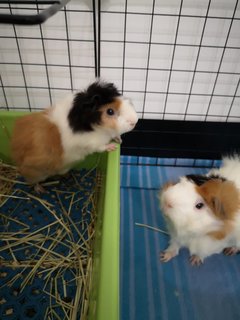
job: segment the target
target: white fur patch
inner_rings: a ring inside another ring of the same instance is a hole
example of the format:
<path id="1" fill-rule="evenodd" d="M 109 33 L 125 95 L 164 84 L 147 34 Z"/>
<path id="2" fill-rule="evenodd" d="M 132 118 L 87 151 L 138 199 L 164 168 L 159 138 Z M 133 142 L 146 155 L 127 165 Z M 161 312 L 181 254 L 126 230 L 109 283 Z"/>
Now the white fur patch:
<path id="1" fill-rule="evenodd" d="M 64 165 L 70 165 L 75 162 L 81 160 L 91 153 L 99 151 L 103 151 L 102 147 L 109 142 L 111 138 L 108 133 L 104 133 L 101 129 L 83 133 L 74 133 L 70 127 L 68 121 L 68 114 L 72 106 L 74 95 L 72 94 L 67 97 L 61 102 L 55 105 L 52 109 L 49 116 L 50 120 L 54 122 L 58 126 L 59 130 L 61 136 L 64 153 Z"/>
<path id="2" fill-rule="evenodd" d="M 64 161 L 63 165 L 66 166 L 70 165 L 75 162 L 84 159 L 88 155 L 95 152 L 101 152 L 106 150 L 106 145 L 113 139 L 120 136 L 121 134 L 132 130 L 138 120 L 137 115 L 133 107 L 129 101 L 122 99 L 122 103 L 120 107 L 119 114 L 117 121 L 117 126 L 115 129 L 105 128 L 102 126 L 94 126 L 94 131 L 74 133 L 70 127 L 68 121 L 68 115 L 73 103 L 74 94 L 70 94 L 62 101 L 58 103 L 50 109 L 49 116 L 48 116 L 51 121 L 56 124 L 59 129 L 60 134 L 64 151 Z"/>
<path id="3" fill-rule="evenodd" d="M 214 169 L 209 172 L 209 174 L 221 175 L 223 177 L 229 180 L 234 182 L 239 190 L 240 188 L 240 157 L 237 155 L 235 155 L 235 156 L 223 158 L 223 166 L 218 169 Z"/>
<path id="4" fill-rule="evenodd" d="M 240 249 L 240 210 L 233 219 L 233 230 L 222 239 L 215 239 L 209 236 L 209 233 L 213 231 L 220 230 L 223 225 L 223 221 L 219 220 L 212 213 L 205 203 L 204 208 L 197 210 L 194 205 L 200 201 L 205 202 L 196 191 L 194 183 L 183 177 L 180 182 L 163 190 L 160 196 L 161 205 L 168 225 L 171 238 L 169 247 L 174 246 L 179 249 L 184 246 L 188 248 L 191 254 L 195 254 L 203 260 L 206 257 L 216 253 L 220 253 L 224 248 L 234 246 Z M 223 159 L 223 164 L 221 168 L 211 170 L 207 175 L 219 175 L 235 183 L 235 185 L 240 189 L 240 156 L 235 156 L 233 157 L 228 157 Z"/>
<path id="5" fill-rule="evenodd" d="M 121 101 L 122 101 L 121 104 L 119 111 L 119 115 L 117 125 L 117 129 L 120 135 L 127 132 L 132 130 L 136 124 L 138 120 L 138 117 L 136 112 L 130 100 L 122 98 Z"/>

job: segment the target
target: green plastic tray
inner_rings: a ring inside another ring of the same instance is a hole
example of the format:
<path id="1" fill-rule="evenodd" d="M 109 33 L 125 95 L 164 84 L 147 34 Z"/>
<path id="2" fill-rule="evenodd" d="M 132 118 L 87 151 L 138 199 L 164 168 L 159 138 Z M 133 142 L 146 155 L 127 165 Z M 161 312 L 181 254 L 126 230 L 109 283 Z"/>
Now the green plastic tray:
<path id="1" fill-rule="evenodd" d="M 104 176 L 100 199 L 98 205 L 98 217 L 96 229 L 96 235 L 94 249 L 93 279 L 92 283 L 90 307 L 88 320 L 119 320 L 119 250 L 120 228 L 120 147 L 116 151 L 109 153 L 95 154 L 88 157 L 83 161 L 79 163 L 79 167 L 89 169 L 96 166 L 100 169 Z M 14 122 L 16 118 L 24 114 L 23 112 L 5 111 L 0 111 L 0 159 L 7 163 L 11 163 L 9 143 Z"/>

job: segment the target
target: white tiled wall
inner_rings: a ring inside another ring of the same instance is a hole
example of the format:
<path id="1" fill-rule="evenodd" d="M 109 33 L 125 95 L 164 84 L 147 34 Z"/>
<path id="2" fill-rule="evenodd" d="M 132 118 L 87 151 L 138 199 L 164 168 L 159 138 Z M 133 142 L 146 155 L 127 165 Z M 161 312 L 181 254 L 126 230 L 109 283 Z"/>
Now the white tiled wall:
<path id="1" fill-rule="evenodd" d="M 240 121 L 240 4 L 235 0 L 127 0 L 101 0 L 101 77 L 108 81 L 113 81 L 134 103 L 139 116 L 144 118 L 213 121 Z M 94 48 L 92 0 L 81 1 L 73 0 L 67 6 L 66 11 L 62 10 L 41 26 L 22 26 L 0 25 L 0 69 L 1 73 L 0 90 L 0 106 L 4 108 L 33 109 L 41 109 L 58 100 L 71 89 L 77 90 L 85 88 L 94 78 Z M 15 13 L 32 12 L 25 5 L 25 9 L 11 9 Z M 0 5 L 0 12 L 9 12 L 8 6 Z"/>

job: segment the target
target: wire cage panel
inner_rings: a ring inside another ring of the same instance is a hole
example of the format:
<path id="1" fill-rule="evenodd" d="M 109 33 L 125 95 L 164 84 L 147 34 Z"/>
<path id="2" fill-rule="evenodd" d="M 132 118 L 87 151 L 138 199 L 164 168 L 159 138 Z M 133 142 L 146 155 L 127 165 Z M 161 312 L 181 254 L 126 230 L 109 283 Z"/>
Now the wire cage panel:
<path id="1" fill-rule="evenodd" d="M 101 8 L 102 27 L 101 32 L 101 54 L 104 56 L 106 46 L 114 48 L 112 58 L 102 59 L 101 68 L 101 75 L 111 79 L 121 85 L 123 92 L 131 97 L 141 118 L 146 119 L 162 119 L 231 122 L 240 122 L 239 98 L 240 58 L 239 52 L 240 46 L 239 25 L 240 7 L 238 1 L 201 1 L 189 0 L 167 1 L 163 0 L 143 1 L 125 0 L 116 5 L 114 1 L 103 1 Z M 117 22 L 113 27 L 113 20 Z M 122 59 L 122 66 L 119 64 Z"/>
<path id="2" fill-rule="evenodd" d="M 79 1 L 73 0 L 69 4 L 43 24 L 34 26 L 23 26 L 6 24 L 1 25 L 0 32 L 1 43 L 0 56 L 1 81 L 0 81 L 2 93 L 1 98 L 1 108 L 14 109 L 28 109 L 32 110 L 44 108 L 57 101 L 71 90 L 77 90 L 87 85 L 95 78 L 93 16 L 93 10 L 91 2 L 80 3 Z M 7 5 L 0 4 L 0 11 L 6 13 L 33 14 L 46 7 L 42 5 L 16 5 L 18 4 Z"/>
<path id="3" fill-rule="evenodd" d="M 124 139 L 122 153 L 131 153 L 152 156 L 161 156 L 163 147 L 158 141 L 158 151 L 156 146 L 139 145 L 139 141 L 149 141 L 145 139 L 149 134 L 149 123 L 157 120 L 157 133 L 152 131 L 150 140 L 167 138 L 169 145 L 165 148 L 170 151 L 174 147 L 170 142 L 177 140 L 182 129 L 181 122 L 194 122 L 194 128 L 200 143 L 205 131 L 201 126 L 201 122 L 227 122 L 231 124 L 240 122 L 240 7 L 239 0 L 175 0 L 171 1 L 163 0 L 141 1 L 133 0 L 87 0 L 82 2 L 73 0 L 42 25 L 24 26 L 2 24 L 0 30 L 0 105 L 2 109 L 40 110 L 59 100 L 71 90 L 80 90 L 84 88 L 97 77 L 114 82 L 123 93 L 132 100 L 140 119 L 135 132 Z M 192 136 L 190 131 L 185 145 L 175 151 L 179 153 L 183 150 L 182 156 L 209 155 L 211 159 L 228 150 L 229 145 L 238 148 L 239 143 L 236 126 L 227 126 L 226 131 L 222 131 L 212 140 L 212 145 L 196 151 L 196 144 L 191 144 Z M 44 5 L 12 5 L 0 3 L 0 12 L 22 13 L 37 12 L 42 9 Z M 219 140 L 225 145 L 219 145 L 216 152 L 212 153 Z M 162 121 L 174 121 L 168 122 L 166 128 Z M 169 134 L 162 133 L 162 126 Z"/>

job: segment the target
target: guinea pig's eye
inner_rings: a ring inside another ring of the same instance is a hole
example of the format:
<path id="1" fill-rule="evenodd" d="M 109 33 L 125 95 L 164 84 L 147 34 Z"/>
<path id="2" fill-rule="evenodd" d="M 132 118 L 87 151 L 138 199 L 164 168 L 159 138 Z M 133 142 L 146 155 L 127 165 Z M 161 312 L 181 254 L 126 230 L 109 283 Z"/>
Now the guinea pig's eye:
<path id="1" fill-rule="evenodd" d="M 200 209 L 205 205 L 201 202 L 198 203 L 194 206 L 198 209 Z"/>
<path id="2" fill-rule="evenodd" d="M 110 109 L 106 109 L 108 110 L 106 111 L 109 116 L 115 115 L 114 114 L 114 110 L 112 108 L 108 108 Z"/>

